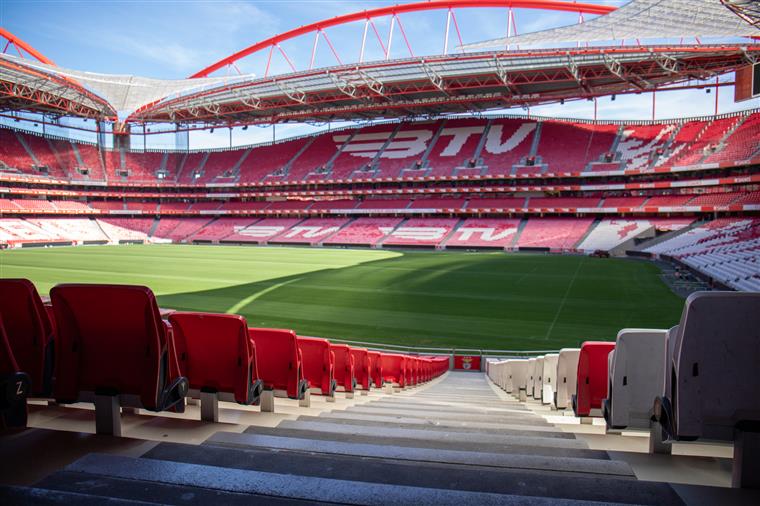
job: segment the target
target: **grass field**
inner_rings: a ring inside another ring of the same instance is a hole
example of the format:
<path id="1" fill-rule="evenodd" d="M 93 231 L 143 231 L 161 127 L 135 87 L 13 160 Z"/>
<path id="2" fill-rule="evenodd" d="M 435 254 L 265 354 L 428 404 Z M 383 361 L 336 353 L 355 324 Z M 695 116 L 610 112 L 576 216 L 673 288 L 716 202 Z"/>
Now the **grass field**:
<path id="1" fill-rule="evenodd" d="M 163 308 L 241 313 L 251 325 L 290 328 L 301 334 L 399 344 L 506 349 L 555 349 L 589 339 L 613 339 L 621 327 L 667 328 L 677 323 L 684 302 L 660 281 L 658 267 L 645 261 L 500 253 L 420 252 L 263 247 L 159 245 L 139 245 L 15 250 L 0 252 L 0 277 L 29 277 L 44 294 L 57 283 L 74 282 L 144 284 L 152 288 Z"/>

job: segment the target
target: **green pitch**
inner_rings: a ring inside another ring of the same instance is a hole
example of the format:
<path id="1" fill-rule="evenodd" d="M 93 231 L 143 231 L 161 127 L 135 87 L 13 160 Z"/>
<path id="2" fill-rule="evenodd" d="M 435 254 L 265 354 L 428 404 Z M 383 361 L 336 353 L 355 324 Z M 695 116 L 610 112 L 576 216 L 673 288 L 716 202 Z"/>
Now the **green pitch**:
<path id="1" fill-rule="evenodd" d="M 139 246 L 130 245 L 0 251 L 0 277 L 29 277 L 43 294 L 59 282 L 144 284 L 152 288 L 163 308 L 244 314 L 251 326 L 291 328 L 299 334 L 409 345 L 499 349 L 556 349 L 590 339 L 611 340 L 622 327 L 667 328 L 678 323 L 683 302 L 660 281 L 656 265 L 642 261 L 501 253 L 417 252 L 301 248 L 161 245 Z"/>

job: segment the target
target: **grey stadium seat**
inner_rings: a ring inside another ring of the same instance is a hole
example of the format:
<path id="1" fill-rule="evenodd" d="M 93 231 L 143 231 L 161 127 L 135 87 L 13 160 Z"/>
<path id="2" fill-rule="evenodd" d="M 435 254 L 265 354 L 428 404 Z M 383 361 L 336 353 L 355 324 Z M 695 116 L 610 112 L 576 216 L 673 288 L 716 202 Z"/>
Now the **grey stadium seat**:
<path id="1" fill-rule="evenodd" d="M 545 355 L 543 362 L 542 385 L 542 404 L 551 404 L 554 400 L 554 392 L 556 388 L 558 353 L 554 353 Z"/>
<path id="2" fill-rule="evenodd" d="M 560 350 L 557 366 L 557 380 L 554 403 L 557 409 L 565 409 L 571 406 L 571 396 L 576 392 L 577 370 L 580 352 L 580 348 L 565 348 Z"/>

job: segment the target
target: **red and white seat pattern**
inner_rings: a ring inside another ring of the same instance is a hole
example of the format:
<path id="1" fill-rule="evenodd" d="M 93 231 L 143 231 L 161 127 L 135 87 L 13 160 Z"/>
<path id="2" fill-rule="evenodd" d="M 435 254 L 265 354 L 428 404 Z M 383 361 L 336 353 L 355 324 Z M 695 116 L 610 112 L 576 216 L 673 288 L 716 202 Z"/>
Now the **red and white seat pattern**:
<path id="1" fill-rule="evenodd" d="M 587 231 L 593 222 L 593 218 L 529 218 L 521 233 L 517 243 L 518 247 L 528 248 L 573 249 Z"/>
<path id="2" fill-rule="evenodd" d="M 438 246 L 447 238 L 459 221 L 458 219 L 442 218 L 432 218 L 430 219 L 411 219 L 399 226 L 389 234 L 387 238 L 383 241 L 383 245 L 392 246 Z"/>
<path id="3" fill-rule="evenodd" d="M 451 247 L 475 247 L 479 248 L 486 247 L 504 248 L 510 246 L 514 240 L 520 223 L 520 219 L 484 219 L 472 218 L 464 221 L 454 232 L 444 245 L 448 248 Z"/>
<path id="4" fill-rule="evenodd" d="M 294 225 L 273 238 L 269 239 L 269 242 L 276 243 L 287 243 L 315 245 L 322 242 L 340 230 L 350 220 L 346 218 L 312 218 L 303 221 Z"/>
<path id="5" fill-rule="evenodd" d="M 346 245 L 364 245 L 371 246 L 375 245 L 382 239 L 390 234 L 398 224 L 402 222 L 402 218 L 358 218 L 324 241 L 325 244 Z"/>

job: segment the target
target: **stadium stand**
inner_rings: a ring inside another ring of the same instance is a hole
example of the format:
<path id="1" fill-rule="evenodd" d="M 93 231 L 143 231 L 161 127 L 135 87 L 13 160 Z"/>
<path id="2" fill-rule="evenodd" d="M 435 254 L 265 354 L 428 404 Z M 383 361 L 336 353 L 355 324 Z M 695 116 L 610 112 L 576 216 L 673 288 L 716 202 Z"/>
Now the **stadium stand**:
<path id="1" fill-rule="evenodd" d="M 281 243 L 304 244 L 315 245 L 324 241 L 337 232 L 350 221 L 345 218 L 309 218 L 289 228 L 278 235 L 271 238 L 268 242 L 273 243 Z"/>
<path id="2" fill-rule="evenodd" d="M 446 248 L 457 247 L 482 248 L 489 248 L 494 247 L 502 249 L 511 245 L 515 238 L 520 222 L 520 220 L 514 219 L 492 219 L 470 218 L 464 221 L 454 232 L 445 243 Z"/>
<path id="3" fill-rule="evenodd" d="M 396 227 L 383 241 L 383 245 L 408 246 L 438 246 L 449 236 L 459 222 L 459 220 L 442 218 L 432 219 L 426 219 L 412 218 Z"/>
<path id="4" fill-rule="evenodd" d="M 522 230 L 517 242 L 517 247 L 525 248 L 573 249 L 585 235 L 594 220 L 590 218 L 530 218 Z"/>

